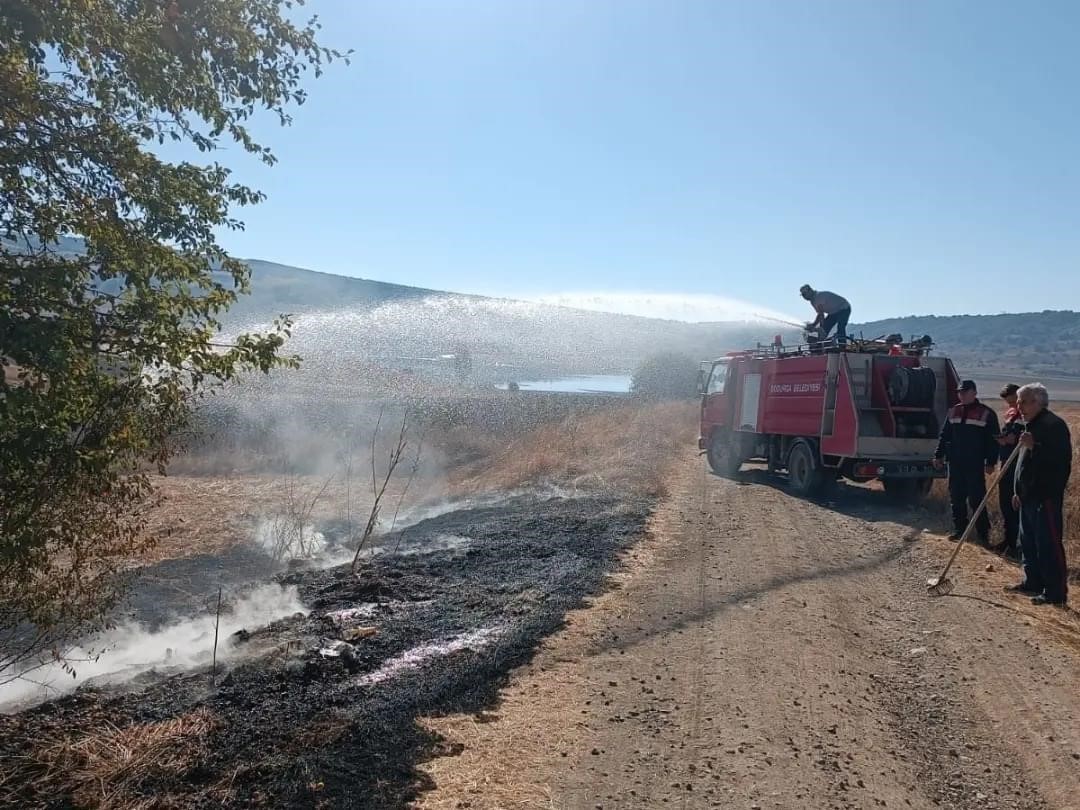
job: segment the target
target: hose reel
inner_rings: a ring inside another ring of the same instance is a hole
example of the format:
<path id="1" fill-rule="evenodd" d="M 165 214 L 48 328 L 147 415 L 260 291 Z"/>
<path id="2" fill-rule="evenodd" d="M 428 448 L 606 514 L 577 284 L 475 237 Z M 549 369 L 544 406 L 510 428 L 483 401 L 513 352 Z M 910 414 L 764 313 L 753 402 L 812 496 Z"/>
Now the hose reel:
<path id="1" fill-rule="evenodd" d="M 898 365 L 893 371 L 888 380 L 888 392 L 890 403 L 895 406 L 900 407 L 933 408 L 936 390 L 937 380 L 936 375 L 932 369 L 924 367 L 911 367 Z"/>

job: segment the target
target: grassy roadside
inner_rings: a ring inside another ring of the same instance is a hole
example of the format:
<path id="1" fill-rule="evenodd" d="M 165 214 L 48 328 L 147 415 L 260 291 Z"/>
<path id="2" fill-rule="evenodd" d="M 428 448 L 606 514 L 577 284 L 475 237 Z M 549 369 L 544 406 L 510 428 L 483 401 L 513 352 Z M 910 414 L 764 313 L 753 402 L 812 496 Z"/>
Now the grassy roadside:
<path id="1" fill-rule="evenodd" d="M 697 432 L 697 405 L 691 402 L 640 403 L 627 402 L 605 409 L 570 415 L 508 440 L 490 439 L 466 433 L 450 434 L 445 450 L 452 457 L 475 458 L 453 469 L 448 483 L 452 492 L 465 494 L 515 489 L 536 484 L 575 488 L 626 491 L 656 497 L 665 495 L 670 462 L 693 447 Z"/>

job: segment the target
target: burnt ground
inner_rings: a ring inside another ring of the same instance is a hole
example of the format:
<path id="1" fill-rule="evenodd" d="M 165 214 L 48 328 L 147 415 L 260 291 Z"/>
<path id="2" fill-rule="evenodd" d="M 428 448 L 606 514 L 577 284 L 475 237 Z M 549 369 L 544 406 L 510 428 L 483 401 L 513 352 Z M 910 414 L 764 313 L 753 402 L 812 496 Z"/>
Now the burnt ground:
<path id="1" fill-rule="evenodd" d="M 428 784 L 417 764 L 448 751 L 442 740 L 418 726 L 417 717 L 489 709 L 511 669 L 531 658 L 539 641 L 562 625 L 566 611 L 582 605 L 584 596 L 598 591 L 620 552 L 642 535 L 652 502 L 623 495 L 544 499 L 523 495 L 493 506 L 449 512 L 407 528 L 409 548 L 440 547 L 447 536 L 469 538 L 469 544 L 421 554 L 373 556 L 359 578 L 345 567 L 284 573 L 275 579 L 296 586 L 311 614 L 293 616 L 229 641 L 253 652 L 218 675 L 216 687 L 205 670 L 171 675 L 144 674 L 125 687 L 84 687 L 74 694 L 0 720 L 0 806 L 54 808 L 94 806 L 97 802 L 41 779 L 44 769 L 26 756 L 45 740 L 93 735 L 104 719 L 121 728 L 209 711 L 217 723 L 198 750 L 181 768 L 147 768 L 128 778 L 117 796 L 129 803 L 151 798 L 160 806 L 366 807 L 402 808 Z M 175 566 L 209 564 L 204 561 L 163 564 L 136 594 L 133 607 L 149 621 L 184 575 Z M 450 642 L 448 651 L 425 658 L 414 651 L 437 642 Z M 346 642 L 358 625 L 377 628 L 377 635 Z M 363 614 L 335 621 L 326 614 L 362 606 Z M 258 571 L 258 559 L 228 561 Z M 388 674 L 379 668 L 396 660 L 400 664 Z M 413 649 L 413 659 L 397 658 Z"/>
<path id="2" fill-rule="evenodd" d="M 199 554 L 167 560 L 138 569 L 131 576 L 130 590 L 120 606 L 119 616 L 138 622 L 152 631 L 179 617 L 192 616 L 214 608 L 217 585 L 227 592 L 240 592 L 251 583 L 269 580 L 283 568 L 261 550 L 250 545 L 238 544 L 228 548 L 220 554 Z"/>

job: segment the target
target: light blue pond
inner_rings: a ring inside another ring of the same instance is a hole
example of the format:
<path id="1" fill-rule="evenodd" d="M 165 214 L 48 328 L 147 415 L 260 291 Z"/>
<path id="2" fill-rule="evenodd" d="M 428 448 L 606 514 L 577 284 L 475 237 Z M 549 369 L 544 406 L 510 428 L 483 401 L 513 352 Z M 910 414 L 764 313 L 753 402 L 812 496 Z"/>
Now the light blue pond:
<path id="1" fill-rule="evenodd" d="M 530 391 L 569 393 L 628 393 L 630 389 L 631 375 L 573 375 L 555 379 L 541 380 L 515 381 L 521 391 Z M 507 382 L 497 385 L 498 389 L 506 390 L 508 386 Z"/>

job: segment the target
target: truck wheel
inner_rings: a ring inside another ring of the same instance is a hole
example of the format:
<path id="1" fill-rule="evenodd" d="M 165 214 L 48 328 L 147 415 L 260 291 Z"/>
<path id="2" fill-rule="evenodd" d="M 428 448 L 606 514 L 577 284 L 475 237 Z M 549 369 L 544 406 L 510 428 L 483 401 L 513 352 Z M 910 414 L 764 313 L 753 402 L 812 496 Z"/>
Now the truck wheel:
<path id="1" fill-rule="evenodd" d="M 742 459 L 735 449 L 737 440 L 729 431 L 717 429 L 713 432 L 707 454 L 708 463 L 713 472 L 724 477 L 733 477 L 740 471 Z"/>
<path id="2" fill-rule="evenodd" d="M 789 475 L 789 482 L 796 493 L 802 496 L 813 496 L 819 493 L 823 487 L 824 481 L 824 474 L 817 458 L 810 445 L 804 441 L 797 441 L 789 453 L 787 466 Z"/>

